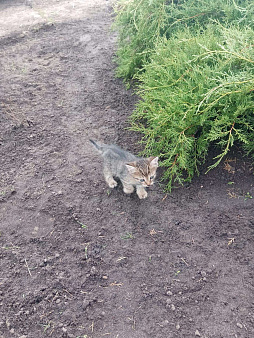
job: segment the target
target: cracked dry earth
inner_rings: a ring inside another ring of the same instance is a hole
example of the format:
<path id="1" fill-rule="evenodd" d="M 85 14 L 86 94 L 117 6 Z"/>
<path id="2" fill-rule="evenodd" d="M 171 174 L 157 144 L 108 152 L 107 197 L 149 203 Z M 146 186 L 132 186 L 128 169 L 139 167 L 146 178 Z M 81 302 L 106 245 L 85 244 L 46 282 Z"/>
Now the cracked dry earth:
<path id="1" fill-rule="evenodd" d="M 167 195 L 159 181 L 150 191 L 147 199 L 140 201 L 136 195 L 126 196 L 120 187 L 110 191 L 104 182 L 101 161 L 88 142 L 89 138 L 117 144 L 134 153 L 140 150 L 138 135 L 127 130 L 129 117 L 137 99 L 115 76 L 113 59 L 116 48 L 116 35 L 110 31 L 113 13 L 110 2 L 105 0 L 37 0 L 17 1 L 5 0 L 0 2 L 0 230 L 0 338 L 38 338 L 42 337 L 97 338 L 101 337 L 124 338 L 189 338 L 193 337 L 214 338 L 254 338 L 254 291 L 253 268 L 254 203 L 253 171 L 251 162 L 236 148 L 219 167 L 205 175 L 206 167 L 201 168 L 201 175 L 193 180 L 191 185 L 175 189 Z"/>

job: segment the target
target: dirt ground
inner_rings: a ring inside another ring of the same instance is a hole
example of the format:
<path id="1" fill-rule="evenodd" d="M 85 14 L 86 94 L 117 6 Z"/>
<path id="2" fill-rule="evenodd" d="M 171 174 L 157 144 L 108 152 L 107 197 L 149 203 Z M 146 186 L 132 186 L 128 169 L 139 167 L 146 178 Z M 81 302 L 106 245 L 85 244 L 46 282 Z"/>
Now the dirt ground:
<path id="1" fill-rule="evenodd" d="M 166 194 L 160 181 L 151 189 L 146 200 L 139 200 L 135 194 L 126 197 L 120 187 L 111 191 L 103 181 L 101 160 L 88 142 L 89 138 L 119 145 L 135 153 L 141 148 L 137 143 L 139 136 L 127 130 L 127 120 L 137 100 L 130 90 L 126 90 L 120 79 L 115 79 L 113 58 L 116 47 L 116 35 L 110 31 L 112 13 L 111 2 L 104 0 L 1 0 L 0 5 L 0 233 L 0 337 L 38 338 L 43 337 L 88 338 L 92 337 L 133 338 L 182 338 L 201 337 L 205 338 L 254 337 L 254 259 L 254 194 L 252 165 L 236 148 L 218 168 L 205 175 L 205 167 L 192 184 L 173 190 L 171 194 Z"/>

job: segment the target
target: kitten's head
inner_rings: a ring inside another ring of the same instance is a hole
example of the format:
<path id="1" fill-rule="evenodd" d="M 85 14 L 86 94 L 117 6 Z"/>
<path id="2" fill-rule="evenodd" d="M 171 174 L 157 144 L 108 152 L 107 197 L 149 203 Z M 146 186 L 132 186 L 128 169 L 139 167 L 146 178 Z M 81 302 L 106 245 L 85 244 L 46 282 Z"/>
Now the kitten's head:
<path id="1" fill-rule="evenodd" d="M 141 159 L 137 161 L 126 164 L 126 166 L 130 175 L 137 181 L 137 184 L 147 187 L 151 186 L 154 182 L 156 175 L 156 171 L 158 167 L 158 157 L 150 157 L 146 159 Z"/>

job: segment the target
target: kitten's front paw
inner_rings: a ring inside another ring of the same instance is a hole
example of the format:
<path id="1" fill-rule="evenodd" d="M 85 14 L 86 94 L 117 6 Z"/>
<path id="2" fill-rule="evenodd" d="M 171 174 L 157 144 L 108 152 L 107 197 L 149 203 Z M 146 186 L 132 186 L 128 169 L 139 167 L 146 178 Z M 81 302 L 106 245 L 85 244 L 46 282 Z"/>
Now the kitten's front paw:
<path id="1" fill-rule="evenodd" d="M 108 180 L 107 182 L 110 188 L 115 188 L 117 186 L 117 182 L 113 179 L 112 180 Z"/>
<path id="2" fill-rule="evenodd" d="M 148 194 L 145 190 L 139 190 L 138 189 L 137 194 L 140 199 L 144 199 L 147 198 Z"/>

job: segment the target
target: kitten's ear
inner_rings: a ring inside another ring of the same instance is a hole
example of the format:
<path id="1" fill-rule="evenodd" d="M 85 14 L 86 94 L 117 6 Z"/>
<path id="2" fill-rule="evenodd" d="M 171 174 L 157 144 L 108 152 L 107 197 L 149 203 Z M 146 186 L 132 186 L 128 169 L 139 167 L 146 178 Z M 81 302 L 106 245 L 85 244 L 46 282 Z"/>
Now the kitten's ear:
<path id="1" fill-rule="evenodd" d="M 130 163 L 126 164 L 126 168 L 127 168 L 129 173 L 132 174 L 136 172 L 137 171 L 136 167 L 136 163 L 134 162 L 132 163 Z"/>
<path id="2" fill-rule="evenodd" d="M 157 168 L 158 166 L 158 159 L 160 158 L 156 157 L 149 157 L 148 159 L 150 162 L 150 166 L 153 167 Z"/>

